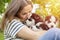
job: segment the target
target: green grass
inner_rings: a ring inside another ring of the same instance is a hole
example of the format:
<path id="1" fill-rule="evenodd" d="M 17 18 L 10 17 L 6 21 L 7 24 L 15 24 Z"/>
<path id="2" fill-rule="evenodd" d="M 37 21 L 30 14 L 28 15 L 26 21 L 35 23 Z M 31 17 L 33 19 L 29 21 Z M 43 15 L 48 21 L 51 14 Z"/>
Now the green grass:
<path id="1" fill-rule="evenodd" d="M 4 40 L 4 36 L 3 31 L 0 30 L 0 40 Z M 0 19 L 0 24 L 1 22 L 1 17 Z"/>
<path id="2" fill-rule="evenodd" d="M 4 40 L 4 36 L 2 31 L 0 29 L 0 40 Z"/>

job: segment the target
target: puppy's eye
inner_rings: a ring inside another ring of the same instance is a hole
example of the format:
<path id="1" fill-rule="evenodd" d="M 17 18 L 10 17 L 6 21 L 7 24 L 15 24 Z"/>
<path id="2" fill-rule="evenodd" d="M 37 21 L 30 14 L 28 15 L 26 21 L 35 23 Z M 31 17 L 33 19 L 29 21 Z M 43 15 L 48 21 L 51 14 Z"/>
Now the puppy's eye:
<path id="1" fill-rule="evenodd" d="M 32 19 L 27 19 L 30 21 L 32 21 Z"/>

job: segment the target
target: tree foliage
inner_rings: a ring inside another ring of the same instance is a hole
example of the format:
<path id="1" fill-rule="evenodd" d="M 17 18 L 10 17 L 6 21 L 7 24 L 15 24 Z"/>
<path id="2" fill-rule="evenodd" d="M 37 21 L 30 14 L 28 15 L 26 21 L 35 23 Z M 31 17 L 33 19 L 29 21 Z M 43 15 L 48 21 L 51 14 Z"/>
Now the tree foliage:
<path id="1" fill-rule="evenodd" d="M 4 12 L 5 10 L 5 3 L 9 3 L 11 1 L 9 0 L 0 0 L 0 14 Z"/>
<path id="2" fill-rule="evenodd" d="M 35 3 L 36 3 L 40 5 L 40 10 L 41 12 L 39 14 L 43 13 L 42 14 L 43 16 L 52 15 L 53 15 L 60 19 L 60 0 L 32 0 L 34 4 Z M 41 11 L 41 9 L 42 9 L 42 10 Z"/>

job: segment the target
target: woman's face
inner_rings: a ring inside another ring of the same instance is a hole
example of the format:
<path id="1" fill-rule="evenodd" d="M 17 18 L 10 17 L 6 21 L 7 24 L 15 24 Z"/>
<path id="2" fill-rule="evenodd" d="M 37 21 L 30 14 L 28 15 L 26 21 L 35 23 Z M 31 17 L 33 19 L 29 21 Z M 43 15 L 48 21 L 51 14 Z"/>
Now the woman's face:
<path id="1" fill-rule="evenodd" d="M 20 13 L 18 13 L 18 17 L 23 21 L 26 21 L 30 15 L 31 14 L 32 6 L 31 5 L 27 5 L 27 7 L 26 5 Z"/>

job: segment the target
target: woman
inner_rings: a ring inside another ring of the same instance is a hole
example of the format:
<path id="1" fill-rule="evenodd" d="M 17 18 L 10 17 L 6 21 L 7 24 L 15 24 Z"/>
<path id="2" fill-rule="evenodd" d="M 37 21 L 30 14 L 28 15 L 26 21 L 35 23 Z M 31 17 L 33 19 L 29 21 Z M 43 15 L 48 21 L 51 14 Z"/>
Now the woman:
<path id="1" fill-rule="evenodd" d="M 28 26 L 24 25 L 24 22 L 28 19 L 31 13 L 31 10 L 32 10 L 32 4 L 31 1 L 28 0 L 12 0 L 11 4 L 7 7 L 7 9 L 3 18 L 3 21 L 2 21 L 2 28 L 4 30 L 4 38 L 5 40 L 20 40 L 21 38 L 26 40 L 60 40 L 59 38 L 60 38 L 60 36 L 55 36 L 56 35 L 56 33 L 59 34 L 60 33 L 60 30 L 58 30 L 59 32 L 56 32 L 54 31 L 55 29 L 54 30 L 52 29 L 49 30 L 47 33 L 46 31 L 38 31 L 38 32 L 33 31 L 31 29 L 28 28 Z M 51 35 L 51 30 L 53 34 L 52 36 L 48 36 Z M 47 35 L 47 34 L 49 34 Z M 54 37 L 52 38 L 52 37 Z M 55 38 L 56 37 L 56 39 Z M 56 29 L 57 30 L 57 29 Z M 46 32 L 46 33 L 45 33 Z M 54 36 L 55 36 L 55 37 Z M 47 38 L 48 37 L 48 38 Z M 50 39 L 51 38 L 51 39 Z"/>
<path id="2" fill-rule="evenodd" d="M 23 24 L 28 18 L 31 13 L 32 7 L 32 5 L 31 1 L 27 0 L 12 0 L 11 4 L 7 7 L 7 9 L 3 18 L 2 25 L 2 29 L 4 29 L 4 36 L 5 40 L 17 40 L 23 38 L 21 39 L 32 40 L 38 40 L 38 39 L 40 35 L 41 33 L 41 35 L 44 34 L 45 31 L 43 31 L 35 32 L 28 28 L 29 27 Z"/>

